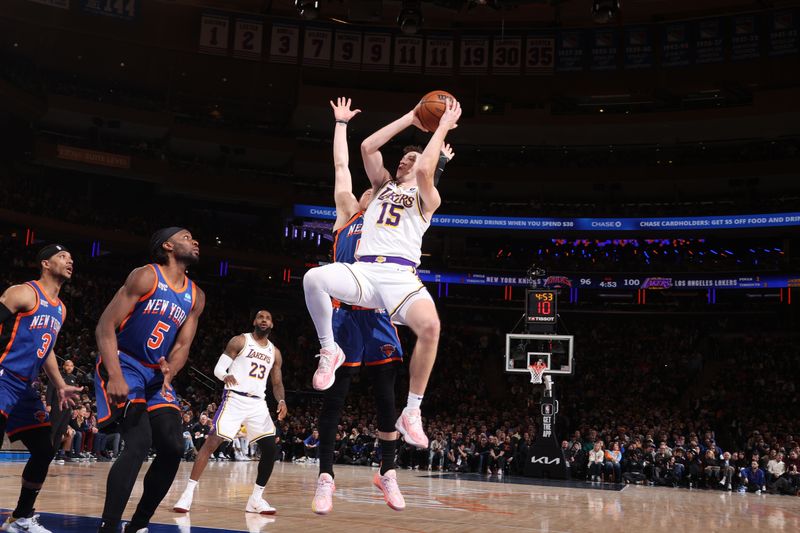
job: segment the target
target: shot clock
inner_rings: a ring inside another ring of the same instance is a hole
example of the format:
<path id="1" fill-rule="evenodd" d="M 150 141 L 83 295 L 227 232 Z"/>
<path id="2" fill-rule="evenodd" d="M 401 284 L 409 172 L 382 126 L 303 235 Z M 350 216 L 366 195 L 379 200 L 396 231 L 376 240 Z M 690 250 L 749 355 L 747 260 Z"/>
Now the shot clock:
<path id="1" fill-rule="evenodd" d="M 526 321 L 529 331 L 554 331 L 556 326 L 557 316 L 557 290 L 535 289 L 529 289 L 526 295 Z"/>

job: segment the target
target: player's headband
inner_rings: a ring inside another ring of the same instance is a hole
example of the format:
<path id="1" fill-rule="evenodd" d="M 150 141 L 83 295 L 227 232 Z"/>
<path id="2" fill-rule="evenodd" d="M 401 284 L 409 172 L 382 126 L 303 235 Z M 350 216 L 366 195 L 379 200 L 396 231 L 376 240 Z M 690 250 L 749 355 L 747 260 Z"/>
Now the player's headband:
<path id="1" fill-rule="evenodd" d="M 150 250 L 151 256 L 155 257 L 159 252 L 162 247 L 163 243 L 167 242 L 170 238 L 179 232 L 185 230 L 185 228 L 179 227 L 168 227 L 160 229 L 153 233 L 150 240 Z"/>
<path id="2" fill-rule="evenodd" d="M 49 244 L 40 250 L 37 255 L 37 263 L 41 263 L 41 261 L 48 260 L 55 255 L 64 251 L 69 252 L 65 246 L 58 244 Z"/>

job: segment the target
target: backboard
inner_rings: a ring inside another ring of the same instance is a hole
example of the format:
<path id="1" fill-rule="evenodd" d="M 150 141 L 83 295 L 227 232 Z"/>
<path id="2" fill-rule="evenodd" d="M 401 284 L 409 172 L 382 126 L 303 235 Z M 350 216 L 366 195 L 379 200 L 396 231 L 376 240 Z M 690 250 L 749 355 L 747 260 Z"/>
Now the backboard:
<path id="1" fill-rule="evenodd" d="M 544 374 L 565 375 L 572 374 L 574 370 L 573 357 L 573 335 L 522 334 L 506 334 L 505 367 L 505 372 L 528 373 L 530 365 L 541 359 L 548 367 Z"/>

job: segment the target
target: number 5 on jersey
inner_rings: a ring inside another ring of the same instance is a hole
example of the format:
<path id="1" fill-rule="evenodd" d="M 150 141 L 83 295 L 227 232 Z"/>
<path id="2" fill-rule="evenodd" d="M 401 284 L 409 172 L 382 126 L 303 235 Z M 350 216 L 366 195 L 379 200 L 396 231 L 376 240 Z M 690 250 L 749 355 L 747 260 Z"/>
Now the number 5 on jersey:
<path id="1" fill-rule="evenodd" d="M 154 328 L 148 340 L 147 344 L 148 348 L 153 349 L 158 349 L 162 344 L 164 340 L 164 334 L 169 331 L 170 325 L 163 322 L 159 321 Z"/>

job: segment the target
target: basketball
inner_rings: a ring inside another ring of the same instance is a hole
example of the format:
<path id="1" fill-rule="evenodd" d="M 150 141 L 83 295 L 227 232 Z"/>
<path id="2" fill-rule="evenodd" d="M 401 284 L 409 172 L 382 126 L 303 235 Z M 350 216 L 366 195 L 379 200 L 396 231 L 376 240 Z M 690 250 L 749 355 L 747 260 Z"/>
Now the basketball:
<path id="1" fill-rule="evenodd" d="M 437 90 L 428 93 L 421 99 L 415 111 L 416 115 L 424 129 L 430 132 L 435 131 L 439 125 L 439 121 L 446 109 L 447 101 L 456 99 L 450 93 L 441 90 Z"/>

